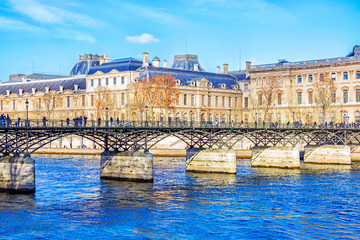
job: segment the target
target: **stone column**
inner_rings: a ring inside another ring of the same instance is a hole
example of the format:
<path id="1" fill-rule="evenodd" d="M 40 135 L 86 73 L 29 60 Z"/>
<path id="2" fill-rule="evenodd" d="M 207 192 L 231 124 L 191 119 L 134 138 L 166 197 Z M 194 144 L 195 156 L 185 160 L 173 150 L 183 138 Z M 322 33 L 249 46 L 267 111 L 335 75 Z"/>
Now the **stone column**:
<path id="1" fill-rule="evenodd" d="M 32 158 L 28 157 L 16 156 L 5 156 L 0 158 L 0 191 L 6 191 L 18 193 L 35 193 L 35 162 Z"/>
<path id="2" fill-rule="evenodd" d="M 305 147 L 304 160 L 305 163 L 309 163 L 330 164 L 351 164 L 350 150 L 350 146 L 340 145 L 323 145 L 321 146 L 309 146 Z"/>
<path id="3" fill-rule="evenodd" d="M 251 167 L 266 167 L 287 168 L 300 168 L 300 156 L 299 149 L 295 147 L 267 147 L 263 148 L 253 148 L 252 151 Z"/>
<path id="4" fill-rule="evenodd" d="M 230 149 L 207 149 L 203 150 L 199 149 L 193 149 L 193 154 L 186 162 L 186 171 L 193 172 L 221 173 L 227 173 L 236 174 L 236 154 L 234 150 Z M 188 156 L 188 150 L 187 153 Z"/>
<path id="5" fill-rule="evenodd" d="M 129 181 L 149 182 L 153 182 L 153 155 L 147 152 L 148 153 L 138 151 L 134 152 L 126 151 L 128 152 L 118 152 L 106 151 L 101 154 L 101 164 L 100 177 L 104 179 L 109 179 Z"/>

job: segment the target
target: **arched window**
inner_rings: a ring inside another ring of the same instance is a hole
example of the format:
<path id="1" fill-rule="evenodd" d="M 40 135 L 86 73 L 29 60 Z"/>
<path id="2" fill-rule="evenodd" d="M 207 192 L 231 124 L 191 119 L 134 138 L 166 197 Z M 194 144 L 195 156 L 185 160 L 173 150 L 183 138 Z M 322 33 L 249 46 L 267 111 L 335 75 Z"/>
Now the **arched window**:
<path id="1" fill-rule="evenodd" d="M 355 114 L 355 119 L 356 123 L 360 123 L 360 113 L 358 110 Z"/>
<path id="2" fill-rule="evenodd" d="M 313 82 L 313 75 L 309 75 L 308 78 L 308 82 Z"/>

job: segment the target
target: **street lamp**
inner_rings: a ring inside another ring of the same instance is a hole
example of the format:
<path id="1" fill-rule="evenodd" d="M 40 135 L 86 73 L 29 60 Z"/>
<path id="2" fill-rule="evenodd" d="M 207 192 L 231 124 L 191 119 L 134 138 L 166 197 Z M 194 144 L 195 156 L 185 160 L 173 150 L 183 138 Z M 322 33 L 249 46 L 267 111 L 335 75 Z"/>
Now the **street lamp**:
<path id="1" fill-rule="evenodd" d="M 229 126 L 231 126 L 231 109 L 229 109 Z"/>
<path id="2" fill-rule="evenodd" d="M 258 120 L 258 114 L 259 113 L 255 112 L 255 128 L 257 128 Z"/>
<path id="3" fill-rule="evenodd" d="M 145 126 L 147 127 L 148 126 L 147 113 L 148 107 L 146 104 L 145 108 L 145 112 L 146 116 L 145 121 Z"/>
<path id="4" fill-rule="evenodd" d="M 106 127 L 108 127 L 108 107 L 105 108 L 106 112 Z"/>
<path id="5" fill-rule="evenodd" d="M 28 120 L 29 122 L 28 117 L 28 112 L 29 102 L 27 98 L 25 102 L 26 110 L 26 124 L 25 122 L 26 126 L 27 128 L 29 125 Z"/>
<path id="6" fill-rule="evenodd" d="M 191 128 L 193 125 L 192 120 L 193 122 L 192 115 L 192 110 L 190 110 L 190 124 Z"/>
<path id="7" fill-rule="evenodd" d="M 307 125 L 308 129 L 310 124 L 309 120 L 310 114 L 308 114 L 307 117 L 307 121 L 308 127 Z"/>

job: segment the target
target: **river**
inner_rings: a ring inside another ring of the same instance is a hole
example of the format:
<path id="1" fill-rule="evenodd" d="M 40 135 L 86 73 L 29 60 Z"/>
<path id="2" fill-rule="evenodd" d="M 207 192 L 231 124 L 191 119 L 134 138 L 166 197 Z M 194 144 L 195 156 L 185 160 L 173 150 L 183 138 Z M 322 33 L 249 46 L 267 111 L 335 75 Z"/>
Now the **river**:
<path id="1" fill-rule="evenodd" d="M 301 169 L 251 168 L 249 160 L 238 160 L 237 175 L 185 173 L 185 158 L 174 158 L 154 157 L 154 183 L 121 182 L 108 180 L 99 180 L 99 158 L 89 156 L 44 156 L 36 156 L 36 194 L 16 194 L 0 193 L 0 239 L 161 239 L 326 239 L 342 238 L 347 239 L 360 239 L 360 163 L 354 163 L 350 166 L 330 165 L 316 165 L 302 164 Z"/>

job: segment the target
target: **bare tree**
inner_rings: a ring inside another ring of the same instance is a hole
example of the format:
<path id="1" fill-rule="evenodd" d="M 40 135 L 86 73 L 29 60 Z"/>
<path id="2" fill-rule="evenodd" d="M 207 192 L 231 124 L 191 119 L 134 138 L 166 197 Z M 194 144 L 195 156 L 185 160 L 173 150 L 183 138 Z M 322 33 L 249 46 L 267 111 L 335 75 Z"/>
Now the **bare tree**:
<path id="1" fill-rule="evenodd" d="M 257 103 L 258 107 L 262 110 L 263 116 L 263 121 L 267 121 L 265 120 L 272 121 L 269 117 L 269 113 L 275 102 L 277 93 L 280 89 L 280 83 L 278 77 L 274 76 L 273 77 L 269 77 L 263 80 L 261 84 L 257 89 L 258 102 Z"/>
<path id="2" fill-rule="evenodd" d="M 334 82 L 331 78 L 327 77 L 322 79 L 317 79 L 315 83 L 314 84 L 314 102 L 316 106 L 317 113 L 319 114 L 319 120 L 322 122 L 331 120 L 330 119 L 330 111 L 334 106 L 335 108 L 336 100 L 336 88 Z"/>

